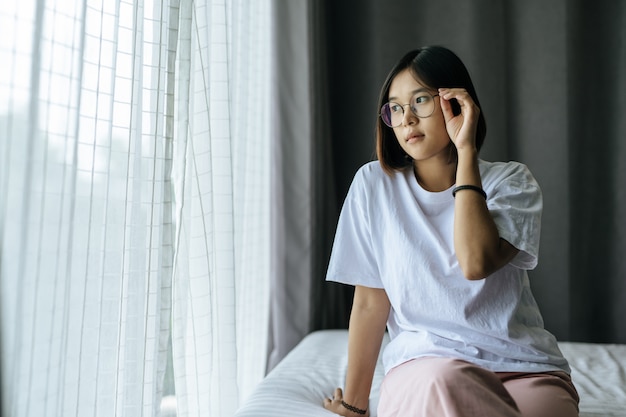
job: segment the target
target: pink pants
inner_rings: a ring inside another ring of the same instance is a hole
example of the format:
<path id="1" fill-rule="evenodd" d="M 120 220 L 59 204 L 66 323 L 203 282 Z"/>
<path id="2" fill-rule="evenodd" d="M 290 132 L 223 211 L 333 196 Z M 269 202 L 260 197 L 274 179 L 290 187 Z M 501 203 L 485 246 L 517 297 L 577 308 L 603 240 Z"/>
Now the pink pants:
<path id="1" fill-rule="evenodd" d="M 382 384 L 378 412 L 378 417 L 463 417 L 476 416 L 519 417 L 578 417 L 578 394 L 569 376 L 564 372 L 532 373 L 495 373 L 464 361 L 446 358 L 427 357 L 409 361 L 391 370 L 385 377 Z"/>

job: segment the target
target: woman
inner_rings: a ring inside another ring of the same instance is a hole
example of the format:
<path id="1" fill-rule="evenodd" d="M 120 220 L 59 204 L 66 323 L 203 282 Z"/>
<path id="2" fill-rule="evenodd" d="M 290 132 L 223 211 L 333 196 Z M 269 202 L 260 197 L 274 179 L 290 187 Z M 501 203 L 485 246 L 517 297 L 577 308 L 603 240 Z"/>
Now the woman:
<path id="1" fill-rule="evenodd" d="M 365 165 L 357 172 L 343 206 L 326 279 L 356 286 L 349 328 L 348 365 L 344 391 L 337 387 L 332 398 L 324 399 L 324 408 L 347 417 L 369 416 L 369 397 L 373 373 L 386 327 L 391 338 L 382 355 L 385 371 L 378 410 L 378 416 L 498 416 L 553 417 L 578 415 L 578 396 L 569 376 L 569 366 L 559 350 L 555 338 L 543 328 L 543 321 L 531 292 L 526 271 L 537 266 L 542 200 L 540 188 L 527 168 L 518 162 L 490 163 L 477 158 L 486 133 L 486 125 L 474 87 L 465 66 L 455 54 L 443 47 L 425 47 L 408 53 L 392 69 L 381 90 L 377 142 L 378 160 Z"/>

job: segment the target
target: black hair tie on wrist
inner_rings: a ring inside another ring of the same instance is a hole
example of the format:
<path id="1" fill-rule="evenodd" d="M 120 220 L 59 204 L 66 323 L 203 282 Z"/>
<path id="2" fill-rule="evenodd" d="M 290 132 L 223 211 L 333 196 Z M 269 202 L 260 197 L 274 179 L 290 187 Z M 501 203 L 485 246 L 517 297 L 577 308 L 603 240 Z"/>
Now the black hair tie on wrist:
<path id="1" fill-rule="evenodd" d="M 485 191 L 480 187 L 472 185 L 461 185 L 453 188 L 452 194 L 454 198 L 455 197 L 457 192 L 463 190 L 471 190 L 477 192 L 481 194 L 485 200 L 487 199 L 487 195 Z"/>
<path id="2" fill-rule="evenodd" d="M 348 410 L 361 415 L 365 415 L 367 411 L 367 409 L 360 409 L 356 407 L 346 403 L 346 402 L 342 400 L 341 403 L 344 408 L 348 409 Z"/>

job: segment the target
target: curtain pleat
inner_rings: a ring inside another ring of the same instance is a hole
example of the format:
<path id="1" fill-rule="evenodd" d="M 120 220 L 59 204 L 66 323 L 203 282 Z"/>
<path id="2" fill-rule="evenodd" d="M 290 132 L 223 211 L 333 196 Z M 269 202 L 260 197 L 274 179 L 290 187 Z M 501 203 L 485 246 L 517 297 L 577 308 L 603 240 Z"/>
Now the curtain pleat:
<path id="1" fill-rule="evenodd" d="M 232 3 L 232 11 L 227 22 L 231 30 L 230 34 L 231 50 L 231 117 L 233 180 L 234 214 L 235 275 L 236 303 L 237 372 L 240 404 L 244 401 L 266 373 L 266 361 L 268 353 L 271 271 L 270 267 L 271 235 L 271 213 L 274 209 L 271 203 L 271 143 L 277 139 L 272 136 L 271 123 L 271 99 L 275 93 L 271 82 L 272 48 L 271 29 L 274 25 L 271 12 L 271 0 L 253 2 L 241 1 Z"/>
<path id="2" fill-rule="evenodd" d="M 217 1 L 196 1 L 181 5 L 177 63 L 178 77 L 176 107 L 176 139 L 174 164 L 176 243 L 173 307 L 173 354 L 178 416 L 232 416 L 238 405 L 264 376 L 267 350 L 269 306 L 269 131 L 269 29 L 270 25 L 269 2 Z"/>
<path id="3" fill-rule="evenodd" d="M 312 163 L 314 159 L 312 141 L 311 97 L 315 88 L 310 82 L 312 72 L 309 45 L 309 14 L 308 1 L 295 1 L 283 0 L 274 2 L 272 41 L 274 48 L 272 57 L 273 63 L 271 83 L 275 91 L 272 103 L 271 199 L 272 203 L 271 258 L 271 330 L 268 369 L 276 365 L 309 331 L 311 318 L 311 276 L 313 265 L 313 198 Z"/>

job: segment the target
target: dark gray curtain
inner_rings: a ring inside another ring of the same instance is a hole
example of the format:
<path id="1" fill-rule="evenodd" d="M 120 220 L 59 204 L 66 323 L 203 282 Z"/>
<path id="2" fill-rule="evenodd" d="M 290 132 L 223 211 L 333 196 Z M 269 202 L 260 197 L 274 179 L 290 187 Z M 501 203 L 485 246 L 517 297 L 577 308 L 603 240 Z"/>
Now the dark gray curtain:
<path id="1" fill-rule="evenodd" d="M 314 145 L 311 114 L 313 113 L 311 93 L 308 80 L 312 80 L 314 73 L 308 43 L 311 38 L 309 4 L 303 1 L 273 0 L 272 5 L 273 31 L 272 36 L 274 65 L 271 69 L 273 85 L 275 89 L 272 99 L 271 148 L 271 253 L 270 268 L 271 274 L 269 340 L 267 370 L 271 370 L 310 330 L 311 315 L 313 311 L 309 288 L 312 284 L 313 266 L 320 262 L 313 261 L 314 253 L 312 249 L 314 215 L 327 211 L 324 205 L 316 204 L 313 170 L 316 159 L 311 149 Z"/>
<path id="2" fill-rule="evenodd" d="M 347 327 L 352 289 L 323 282 L 337 217 L 351 180 L 358 167 L 373 158 L 377 94 L 387 72 L 399 57 L 407 51 L 423 45 L 436 44 L 446 46 L 456 52 L 470 69 L 487 120 L 488 135 L 480 157 L 489 160 L 518 160 L 528 165 L 541 185 L 545 198 L 539 267 L 530 272 L 531 285 L 542 310 L 547 328 L 561 340 L 626 343 L 626 160 L 626 2 L 603 0 L 591 2 L 564 0 L 503 1 L 499 0 L 458 1 L 454 0 L 368 0 L 350 1 L 323 0 L 310 5 L 313 103 L 313 176 L 317 194 L 315 210 L 312 329 Z"/>

